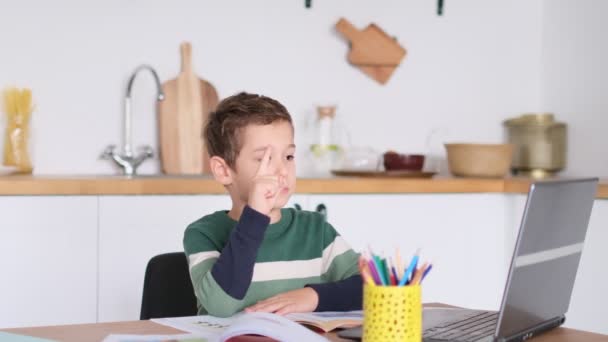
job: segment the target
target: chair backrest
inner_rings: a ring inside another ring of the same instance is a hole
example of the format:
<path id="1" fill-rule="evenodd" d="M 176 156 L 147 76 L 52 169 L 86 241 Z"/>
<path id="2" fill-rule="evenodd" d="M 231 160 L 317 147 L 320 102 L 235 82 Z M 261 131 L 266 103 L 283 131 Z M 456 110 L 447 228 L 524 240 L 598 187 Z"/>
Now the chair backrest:
<path id="1" fill-rule="evenodd" d="M 181 252 L 161 254 L 152 258 L 148 263 L 145 274 L 140 319 L 144 320 L 153 318 L 172 317 L 191 316 L 197 314 L 196 298 L 194 292 L 189 273 L 188 265 L 185 253 Z"/>

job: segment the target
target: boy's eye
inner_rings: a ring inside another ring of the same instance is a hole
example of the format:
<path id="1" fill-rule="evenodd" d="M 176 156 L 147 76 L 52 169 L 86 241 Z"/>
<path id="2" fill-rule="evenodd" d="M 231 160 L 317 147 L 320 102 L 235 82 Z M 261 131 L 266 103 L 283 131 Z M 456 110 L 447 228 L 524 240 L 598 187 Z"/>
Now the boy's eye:
<path id="1" fill-rule="evenodd" d="M 264 157 L 256 157 L 255 160 L 257 162 L 262 162 L 263 158 Z M 272 157 L 269 157 L 269 160 L 272 160 Z"/>
<path id="2" fill-rule="evenodd" d="M 295 156 L 293 155 L 287 155 L 286 159 L 289 161 L 294 160 Z"/>

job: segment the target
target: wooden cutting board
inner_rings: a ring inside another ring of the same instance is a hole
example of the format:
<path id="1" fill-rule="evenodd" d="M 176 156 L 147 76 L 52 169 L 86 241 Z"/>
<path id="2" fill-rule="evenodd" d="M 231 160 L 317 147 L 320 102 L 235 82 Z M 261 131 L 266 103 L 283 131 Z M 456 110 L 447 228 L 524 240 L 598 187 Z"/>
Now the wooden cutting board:
<path id="1" fill-rule="evenodd" d="M 362 30 L 358 29 L 345 19 L 341 18 L 336 24 L 336 29 L 346 38 L 350 41 L 350 50 L 348 54 L 348 61 L 372 78 L 383 84 L 387 82 L 406 54 L 406 50 L 392 37 L 387 34 L 377 25 L 372 23 Z"/>
<path id="2" fill-rule="evenodd" d="M 370 77 L 382 84 L 385 84 L 390 78 L 397 67 L 398 66 L 357 66 L 361 71 Z"/>
<path id="3" fill-rule="evenodd" d="M 192 49 L 190 43 L 181 43 L 181 71 L 176 78 L 163 83 L 162 87 L 165 97 L 159 106 L 159 125 L 161 164 L 163 172 L 167 174 L 196 174 L 209 173 L 209 158 L 202 138 L 203 126 L 209 115 L 217 106 L 219 99 L 216 91 L 212 84 L 194 74 L 192 63 Z"/>

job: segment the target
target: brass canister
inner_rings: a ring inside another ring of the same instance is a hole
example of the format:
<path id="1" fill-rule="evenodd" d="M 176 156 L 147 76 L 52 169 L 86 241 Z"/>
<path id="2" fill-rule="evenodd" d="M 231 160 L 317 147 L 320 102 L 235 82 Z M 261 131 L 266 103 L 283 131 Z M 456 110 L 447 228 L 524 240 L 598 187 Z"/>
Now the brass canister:
<path id="1" fill-rule="evenodd" d="M 542 114 L 525 114 L 519 117 L 506 120 L 502 123 L 506 127 L 508 142 L 514 145 L 514 152 L 511 166 L 514 174 L 519 175 L 525 175 L 537 178 L 541 178 L 555 175 L 558 172 L 565 168 L 566 164 L 567 127 L 565 123 L 556 122 L 552 113 L 544 113 Z"/>

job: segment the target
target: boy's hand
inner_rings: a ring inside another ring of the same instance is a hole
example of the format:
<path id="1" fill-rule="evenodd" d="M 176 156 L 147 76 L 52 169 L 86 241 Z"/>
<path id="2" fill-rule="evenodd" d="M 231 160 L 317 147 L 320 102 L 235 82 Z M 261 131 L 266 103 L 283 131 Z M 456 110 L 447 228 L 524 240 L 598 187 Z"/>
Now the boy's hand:
<path id="1" fill-rule="evenodd" d="M 318 307 L 318 294 L 312 288 L 306 287 L 305 288 L 294 290 L 279 294 L 261 301 L 245 309 L 244 312 L 268 312 L 283 315 L 295 312 L 312 312 Z"/>
<path id="2" fill-rule="evenodd" d="M 265 215 L 269 215 L 275 204 L 281 188 L 285 182 L 283 178 L 270 172 L 270 161 L 272 149 L 270 146 L 265 149 L 264 154 L 251 186 L 248 204 L 251 208 Z"/>

